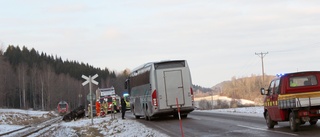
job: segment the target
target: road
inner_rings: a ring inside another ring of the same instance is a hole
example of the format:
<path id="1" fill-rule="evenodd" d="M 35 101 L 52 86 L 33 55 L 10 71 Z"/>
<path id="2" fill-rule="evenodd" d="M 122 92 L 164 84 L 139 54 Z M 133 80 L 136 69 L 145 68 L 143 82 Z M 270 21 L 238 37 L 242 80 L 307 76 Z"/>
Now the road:
<path id="1" fill-rule="evenodd" d="M 277 124 L 273 130 L 268 130 L 265 121 L 262 117 L 258 117 L 239 115 L 215 113 L 201 112 L 195 111 L 190 113 L 186 119 L 182 119 L 182 129 L 185 137 L 272 137 L 292 137 L 296 136 L 307 137 L 318 137 L 320 134 L 320 122 L 314 126 L 310 126 L 307 122 L 307 124 L 301 126 L 299 132 L 291 132 L 288 122 L 280 122 L 278 126 Z M 170 136 L 176 136 L 174 137 L 182 136 L 180 127 L 180 123 L 178 119 L 171 117 L 162 118 L 156 119 L 152 121 L 147 121 L 142 118 L 137 120 L 138 122 L 142 123 L 147 126 L 159 131 Z M 126 114 L 126 118 L 135 119 L 130 112 Z"/>

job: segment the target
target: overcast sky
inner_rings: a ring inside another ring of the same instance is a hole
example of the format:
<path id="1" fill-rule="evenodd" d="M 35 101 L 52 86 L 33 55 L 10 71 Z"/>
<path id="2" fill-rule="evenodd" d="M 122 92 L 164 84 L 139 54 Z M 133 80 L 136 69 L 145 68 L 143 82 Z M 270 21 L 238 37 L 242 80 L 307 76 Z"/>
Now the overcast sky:
<path id="1" fill-rule="evenodd" d="M 63 60 L 75 60 L 95 66 L 120 72 L 127 68 L 132 69 L 146 62 L 165 60 L 184 59 L 188 61 L 194 84 L 206 87 L 211 87 L 218 83 L 231 79 L 234 75 L 238 78 L 248 76 L 252 74 L 262 75 L 261 58 L 254 53 L 267 53 L 264 58 L 265 73 L 271 75 L 280 73 L 310 70 L 319 70 L 320 66 L 320 1 L 316 0 L 215 0 L 104 0 L 97 1 L 79 0 L 59 1 L 27 0 L 0 0 L 0 43 L 5 50 L 8 45 L 23 46 L 34 48 L 40 52 L 61 56 Z"/>

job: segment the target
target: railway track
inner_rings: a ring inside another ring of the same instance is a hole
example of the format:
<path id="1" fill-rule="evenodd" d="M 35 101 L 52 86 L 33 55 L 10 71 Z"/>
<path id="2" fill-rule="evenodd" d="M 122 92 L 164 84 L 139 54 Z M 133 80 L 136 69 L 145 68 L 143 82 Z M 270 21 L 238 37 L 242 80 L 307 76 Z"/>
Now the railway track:
<path id="1" fill-rule="evenodd" d="M 15 130 L 0 134 L 1 137 L 3 136 L 6 137 L 17 137 L 17 136 L 21 137 L 25 137 L 34 135 L 36 136 L 40 136 L 41 134 L 40 135 L 36 135 L 34 134 L 39 134 L 39 132 L 45 133 L 46 131 L 50 130 L 55 127 L 49 127 L 51 126 L 56 123 L 57 123 L 61 122 L 63 117 L 61 116 L 59 116 L 40 123 L 26 126 L 22 128 L 17 129 Z"/>

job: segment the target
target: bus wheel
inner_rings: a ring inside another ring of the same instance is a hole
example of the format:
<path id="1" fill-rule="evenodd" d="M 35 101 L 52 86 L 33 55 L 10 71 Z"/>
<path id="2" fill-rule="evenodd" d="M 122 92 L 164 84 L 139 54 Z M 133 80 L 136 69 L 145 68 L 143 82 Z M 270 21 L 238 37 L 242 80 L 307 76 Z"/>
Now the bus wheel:
<path id="1" fill-rule="evenodd" d="M 183 114 L 182 113 L 181 118 L 187 118 L 188 114 Z"/>
<path id="2" fill-rule="evenodd" d="M 296 121 L 296 114 L 295 116 L 294 112 L 291 112 L 289 116 L 290 129 L 295 132 L 296 131 L 298 131 L 299 124 L 300 123 Z"/>
<path id="3" fill-rule="evenodd" d="M 148 116 L 146 115 L 144 116 L 145 120 L 149 121 L 148 120 Z"/>
<path id="4" fill-rule="evenodd" d="M 150 121 L 151 121 L 151 117 L 149 116 L 145 116 L 145 120 Z"/>
<path id="5" fill-rule="evenodd" d="M 270 129 L 274 128 L 275 123 L 272 119 L 271 121 L 271 118 L 268 112 L 266 112 L 266 118 L 265 116 L 267 127 Z"/>
<path id="6" fill-rule="evenodd" d="M 175 118 L 179 118 L 179 115 L 177 114 L 173 114 L 174 119 Z"/>
<path id="7" fill-rule="evenodd" d="M 318 119 L 312 119 L 309 121 L 310 125 L 315 125 L 317 123 Z"/>

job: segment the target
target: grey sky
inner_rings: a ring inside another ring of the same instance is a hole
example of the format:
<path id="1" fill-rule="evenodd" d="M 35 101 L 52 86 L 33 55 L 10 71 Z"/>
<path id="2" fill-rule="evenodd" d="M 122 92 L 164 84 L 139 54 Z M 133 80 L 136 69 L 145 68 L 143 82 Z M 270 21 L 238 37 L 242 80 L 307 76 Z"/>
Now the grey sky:
<path id="1" fill-rule="evenodd" d="M 320 46 L 320 1 L 314 0 L 302 1 L 288 0 L 222 0 L 163 0 L 159 1 L 141 0 L 131 1 L 127 0 L 117 1 L 106 0 L 96 1 L 53 1 L 31 0 L 25 1 L 12 0 L 8 1 L 0 1 L 0 41 L 4 45 L 18 45 L 36 49 L 41 52 L 60 56 L 65 60 L 76 60 L 80 62 L 88 63 L 96 67 L 106 68 L 120 72 L 127 68 L 132 69 L 146 62 L 173 59 L 186 59 L 189 64 L 194 84 L 209 87 L 226 80 L 230 80 L 232 76 L 241 77 L 248 76 L 252 74 L 261 75 L 261 60 L 254 52 L 270 52 L 265 57 L 265 73 L 272 75 L 279 73 L 308 70 L 319 70 Z"/>

